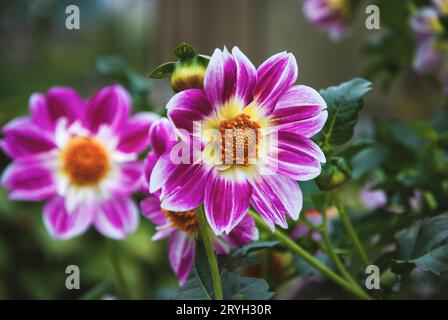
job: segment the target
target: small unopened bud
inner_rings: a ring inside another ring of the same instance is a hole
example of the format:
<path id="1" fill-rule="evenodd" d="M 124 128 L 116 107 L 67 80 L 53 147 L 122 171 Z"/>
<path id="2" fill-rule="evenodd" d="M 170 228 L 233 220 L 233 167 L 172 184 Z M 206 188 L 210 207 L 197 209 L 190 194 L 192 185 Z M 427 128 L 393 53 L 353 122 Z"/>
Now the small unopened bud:
<path id="1" fill-rule="evenodd" d="M 351 178 L 351 167 L 349 163 L 343 158 L 337 157 L 331 157 L 322 169 L 321 175 L 316 179 L 316 183 L 321 190 L 330 190 L 335 188 L 343 184 Z"/>
<path id="2" fill-rule="evenodd" d="M 171 76 L 171 84 L 172 88 L 175 92 L 179 92 L 188 89 L 196 88 L 201 89 L 203 88 L 203 84 L 206 68 L 206 67 L 196 61 L 194 58 L 191 62 L 189 60 L 188 62 L 178 61 Z"/>

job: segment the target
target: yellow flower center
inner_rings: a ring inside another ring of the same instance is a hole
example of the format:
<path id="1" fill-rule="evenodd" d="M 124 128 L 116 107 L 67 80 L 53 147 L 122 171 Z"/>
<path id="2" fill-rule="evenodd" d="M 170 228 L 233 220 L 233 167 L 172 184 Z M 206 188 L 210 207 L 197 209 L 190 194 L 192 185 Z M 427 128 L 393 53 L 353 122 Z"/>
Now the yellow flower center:
<path id="1" fill-rule="evenodd" d="M 162 208 L 162 212 L 174 228 L 186 232 L 190 234 L 195 234 L 198 228 L 198 224 L 196 218 L 196 214 L 195 210 L 180 212 L 169 211 Z"/>
<path id="2" fill-rule="evenodd" d="M 107 174 L 110 170 L 109 157 L 107 151 L 101 143 L 91 138 L 78 137 L 73 139 L 72 138 L 62 155 L 63 165 L 63 172 L 68 175 L 72 183 L 79 186 L 90 186 L 98 184 Z"/>
<path id="3" fill-rule="evenodd" d="M 258 155 L 258 145 L 260 125 L 256 122 L 250 120 L 250 116 L 246 114 L 241 114 L 230 120 L 222 120 L 220 124 L 221 142 L 221 158 L 224 164 L 240 164 L 244 166 L 249 166 L 250 160 L 255 159 Z"/>

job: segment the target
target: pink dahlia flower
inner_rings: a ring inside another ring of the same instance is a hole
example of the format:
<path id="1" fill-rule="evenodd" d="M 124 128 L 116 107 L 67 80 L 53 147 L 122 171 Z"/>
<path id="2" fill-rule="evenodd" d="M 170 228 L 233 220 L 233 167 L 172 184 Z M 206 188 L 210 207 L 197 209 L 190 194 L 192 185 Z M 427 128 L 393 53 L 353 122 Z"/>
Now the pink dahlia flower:
<path id="1" fill-rule="evenodd" d="M 347 31 L 351 21 L 351 11 L 349 3 L 345 0 L 304 0 L 303 7 L 303 12 L 305 16 L 314 26 L 327 32 L 333 40 L 337 41 L 341 39 Z"/>
<path id="2" fill-rule="evenodd" d="M 154 195 L 150 195 L 141 202 L 141 210 L 144 216 L 152 222 L 157 225 L 157 232 L 152 239 L 157 240 L 169 237 L 169 260 L 172 268 L 176 274 L 181 285 L 185 282 L 189 274 L 194 261 L 196 240 L 198 232 L 198 227 L 196 217 L 196 208 L 186 211 L 174 211 L 163 209 L 159 200 L 160 192 L 156 192 Z M 149 137 L 150 143 L 152 150 L 148 155 L 145 161 L 145 178 L 147 184 L 158 157 L 175 145 L 176 138 L 176 134 L 173 127 L 166 118 L 162 118 L 151 126 Z M 241 221 L 228 235 L 223 235 L 219 238 L 214 235 L 213 240 L 215 251 L 219 254 L 224 254 L 229 252 L 230 246 L 240 247 L 253 241 L 258 239 L 258 231 L 252 218 L 247 215 Z"/>
<path id="3" fill-rule="evenodd" d="M 189 89 L 178 93 L 167 103 L 168 116 L 184 140 L 160 156 L 150 177 L 150 193 L 160 191 L 161 208 L 171 211 L 187 211 L 195 209 L 203 203 L 207 219 L 216 235 L 228 234 L 244 219 L 251 204 L 274 231 L 275 223 L 287 229 L 286 216 L 297 220 L 302 207 L 302 194 L 296 180 L 308 180 L 317 177 L 321 171 L 321 163 L 325 162 L 325 155 L 310 138 L 322 129 L 328 116 L 325 102 L 318 92 L 304 85 L 294 85 L 298 72 L 296 61 L 293 55 L 285 52 L 274 55 L 262 64 L 257 70 L 242 52 L 235 46 L 231 54 L 226 50 L 216 49 L 211 58 L 204 78 L 204 89 Z M 178 156 L 191 149 L 193 144 L 193 151 L 179 161 Z M 201 148 L 194 148 L 198 143 Z"/>
<path id="4" fill-rule="evenodd" d="M 45 94 L 36 93 L 31 96 L 29 103 L 31 116 L 17 119 L 10 122 L 3 127 L 4 138 L 0 142 L 1 149 L 14 160 L 2 174 L 2 185 L 10 190 L 10 198 L 15 200 L 38 201 L 47 201 L 42 212 L 45 225 L 52 236 L 61 239 L 68 239 L 81 234 L 92 225 L 105 236 L 121 240 L 136 229 L 139 219 L 137 206 L 131 198 L 131 194 L 140 188 L 142 165 L 136 156 L 147 147 L 147 136 L 150 125 L 158 117 L 153 113 L 140 113 L 130 117 L 131 101 L 129 95 L 122 87 L 116 85 L 102 89 L 85 103 L 74 90 L 62 87 L 54 87 Z"/>

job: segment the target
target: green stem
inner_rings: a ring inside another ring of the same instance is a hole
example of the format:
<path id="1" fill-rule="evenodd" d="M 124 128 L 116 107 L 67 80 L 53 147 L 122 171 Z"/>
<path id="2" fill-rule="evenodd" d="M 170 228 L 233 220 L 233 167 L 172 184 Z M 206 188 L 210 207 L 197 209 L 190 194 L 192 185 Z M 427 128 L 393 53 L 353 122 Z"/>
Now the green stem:
<path id="1" fill-rule="evenodd" d="M 222 290 L 221 279 L 219 270 L 216 256 L 211 239 L 209 233 L 208 224 L 206 220 L 204 212 L 202 207 L 199 207 L 197 211 L 197 218 L 200 235 L 202 239 L 206 252 L 210 268 L 214 289 L 214 294 L 215 300 L 223 300 L 223 295 Z"/>
<path id="2" fill-rule="evenodd" d="M 329 254 L 333 262 L 336 266 L 339 271 L 348 281 L 354 285 L 358 286 L 357 282 L 356 282 L 347 270 L 338 256 L 335 251 L 331 240 L 327 232 L 323 231 L 319 233 L 322 235 L 323 239 L 326 249 L 327 254 Z"/>
<path id="3" fill-rule="evenodd" d="M 364 266 L 365 267 L 369 265 L 369 262 L 368 257 L 360 241 L 346 212 L 337 198 L 336 196 L 334 200 L 334 201 L 340 217 L 343 224 L 348 234 L 352 240 L 356 250 L 357 250 L 358 254 L 359 255 Z"/>
<path id="4" fill-rule="evenodd" d="M 351 293 L 357 297 L 361 299 L 368 300 L 372 299 L 369 295 L 359 288 L 348 282 L 345 279 L 338 275 L 301 247 L 282 232 L 277 229 L 272 235 L 275 238 L 280 241 L 288 248 L 317 270 L 324 274 L 334 282 Z M 273 233 L 270 228 L 258 214 L 250 210 L 249 213 L 253 218 L 261 229 L 263 229 L 269 233 Z"/>
<path id="5" fill-rule="evenodd" d="M 124 298 L 131 299 L 131 297 L 129 289 L 127 284 L 120 264 L 118 258 L 116 247 L 116 245 L 113 240 L 108 240 L 108 248 L 114 273 L 115 281 L 117 288 L 120 293 Z"/>

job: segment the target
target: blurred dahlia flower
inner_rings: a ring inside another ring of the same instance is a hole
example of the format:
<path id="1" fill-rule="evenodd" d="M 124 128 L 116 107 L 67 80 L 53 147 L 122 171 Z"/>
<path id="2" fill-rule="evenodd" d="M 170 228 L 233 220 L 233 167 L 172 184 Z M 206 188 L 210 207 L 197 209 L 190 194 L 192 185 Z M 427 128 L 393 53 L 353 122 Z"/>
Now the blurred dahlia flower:
<path id="1" fill-rule="evenodd" d="M 13 161 L 2 174 L 2 185 L 10 190 L 9 198 L 16 200 L 37 201 L 46 201 L 43 211 L 43 220 L 49 232 L 54 238 L 69 239 L 81 234 L 92 225 L 105 236 L 116 239 L 122 239 L 135 230 L 139 222 L 137 207 L 130 195 L 141 187 L 142 162 L 137 161 L 137 155 L 147 147 L 147 136 L 150 125 L 158 116 L 151 113 L 139 113 L 131 117 L 131 100 L 124 88 L 116 85 L 102 89 L 86 102 L 72 89 L 61 87 L 51 88 L 46 94 L 36 93 L 31 96 L 29 103 L 31 116 L 19 118 L 11 121 L 3 127 L 4 138 L 0 142 L 0 147 Z"/>
<path id="2" fill-rule="evenodd" d="M 346 33 L 352 18 L 352 11 L 351 6 L 348 0 L 304 0 L 303 7 L 303 12 L 305 16 L 312 24 L 318 28 L 328 32 L 331 38 L 336 41 L 340 40 Z"/>
<path id="3" fill-rule="evenodd" d="M 179 279 L 180 285 L 184 284 L 187 279 L 194 261 L 196 244 L 196 240 L 198 233 L 198 224 L 196 218 L 196 208 L 186 211 L 174 211 L 163 209 L 159 200 L 160 192 L 150 195 L 141 202 L 141 210 L 143 215 L 152 222 L 157 225 L 157 231 L 152 240 L 159 240 L 169 237 L 169 263 Z M 148 155 L 145 161 L 145 177 L 146 183 L 148 183 L 157 158 L 161 156 L 165 151 L 170 150 L 176 140 L 176 134 L 173 127 L 166 118 L 163 118 L 152 125 L 149 135 L 152 150 Z M 213 235 L 212 239 L 215 250 L 218 254 L 224 254 L 229 252 L 231 246 L 239 247 L 258 239 L 258 231 L 252 218 L 247 214 L 234 229 L 227 235 L 223 235 L 219 238 Z"/>
<path id="4" fill-rule="evenodd" d="M 294 85 L 299 71 L 293 54 L 283 52 L 272 56 L 257 69 L 236 46 L 231 54 L 226 50 L 216 49 L 211 58 L 204 78 L 204 89 L 190 89 L 177 93 L 167 104 L 168 116 L 183 139 L 176 147 L 167 151 L 158 159 L 150 178 L 150 193 L 160 191 L 161 208 L 170 211 L 186 211 L 193 210 L 204 203 L 206 217 L 216 235 L 228 234 L 244 219 L 251 204 L 273 230 L 276 223 L 287 229 L 286 215 L 297 220 L 302 207 L 302 194 L 296 180 L 311 180 L 321 173 L 321 163 L 325 162 L 325 155 L 310 138 L 321 130 L 328 116 L 325 102 L 318 92 L 304 85 Z M 172 160 L 182 152 L 190 150 L 193 145 L 193 151 L 185 161 L 177 162 Z"/>
<path id="5" fill-rule="evenodd" d="M 434 5 L 436 5 L 437 9 L 432 7 L 425 7 L 417 11 L 411 18 L 410 25 L 416 37 L 417 43 L 417 47 L 414 59 L 414 69 L 421 74 L 434 73 L 439 79 L 442 84 L 444 91 L 448 93 L 448 67 L 446 62 L 447 48 L 447 44 L 441 41 L 441 36 L 446 32 L 440 19 L 440 15 L 446 15 L 447 1 L 434 1 Z"/>

